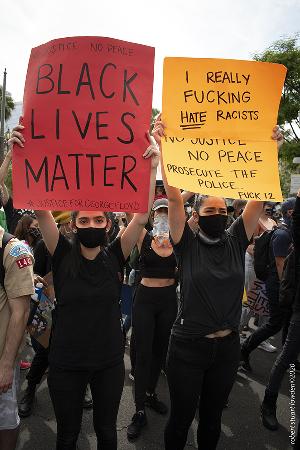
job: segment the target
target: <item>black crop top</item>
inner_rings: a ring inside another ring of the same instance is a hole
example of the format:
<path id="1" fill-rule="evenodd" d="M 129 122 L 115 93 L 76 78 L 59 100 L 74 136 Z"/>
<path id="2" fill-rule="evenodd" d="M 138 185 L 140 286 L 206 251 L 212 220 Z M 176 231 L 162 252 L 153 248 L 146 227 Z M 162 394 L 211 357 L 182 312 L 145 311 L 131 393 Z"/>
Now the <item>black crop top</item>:
<path id="1" fill-rule="evenodd" d="M 141 277 L 150 278 L 155 278 L 164 279 L 175 278 L 175 274 L 177 265 L 176 260 L 174 253 L 167 257 L 162 257 L 157 254 L 152 248 L 151 244 L 152 240 L 150 233 L 146 233 L 141 247 L 140 264 Z"/>

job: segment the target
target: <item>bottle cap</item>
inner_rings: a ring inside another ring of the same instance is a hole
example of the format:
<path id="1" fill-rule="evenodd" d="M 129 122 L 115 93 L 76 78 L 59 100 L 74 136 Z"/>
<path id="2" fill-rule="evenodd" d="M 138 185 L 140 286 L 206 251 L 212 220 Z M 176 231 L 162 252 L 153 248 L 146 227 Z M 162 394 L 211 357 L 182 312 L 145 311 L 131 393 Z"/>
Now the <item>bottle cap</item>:
<path id="1" fill-rule="evenodd" d="M 36 288 L 41 289 L 44 287 L 43 283 L 40 282 L 36 284 Z"/>

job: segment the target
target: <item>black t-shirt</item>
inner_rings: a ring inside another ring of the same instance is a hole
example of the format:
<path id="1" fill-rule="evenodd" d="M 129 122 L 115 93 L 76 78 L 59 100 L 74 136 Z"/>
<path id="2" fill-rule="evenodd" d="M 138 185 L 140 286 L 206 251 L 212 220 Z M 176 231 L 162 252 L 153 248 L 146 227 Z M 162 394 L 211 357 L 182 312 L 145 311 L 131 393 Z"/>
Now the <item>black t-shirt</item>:
<path id="1" fill-rule="evenodd" d="M 286 258 L 290 251 L 292 240 L 292 235 L 288 228 L 279 228 L 275 230 L 273 235 L 271 239 L 270 250 L 271 255 L 270 256 L 270 268 L 268 278 L 268 284 L 272 283 L 273 284 L 279 288 L 279 279 L 278 274 L 275 257 L 281 257 Z"/>
<path id="2" fill-rule="evenodd" d="M 80 255 L 80 272 L 75 279 L 70 275 L 67 266 L 73 244 L 61 234 L 52 259 L 53 278 L 57 304 L 49 357 L 49 362 L 61 368 L 76 369 L 95 369 L 110 365 L 117 364 L 123 360 L 124 350 L 123 336 L 121 324 L 121 316 L 119 304 L 121 281 L 125 262 L 119 238 L 113 241 L 104 251 L 100 252 L 94 260 L 89 260 Z"/>
<path id="3" fill-rule="evenodd" d="M 245 261 L 245 251 L 249 244 L 242 217 L 239 217 L 225 233 L 224 237 L 217 244 L 209 244 L 204 242 L 199 235 L 194 233 L 186 222 L 182 238 L 178 244 L 174 245 L 174 251 L 179 263 L 181 290 L 181 303 L 178 316 L 173 327 L 172 334 L 179 335 L 183 337 L 198 337 L 226 329 L 238 330 L 240 320 L 244 283 Z"/>

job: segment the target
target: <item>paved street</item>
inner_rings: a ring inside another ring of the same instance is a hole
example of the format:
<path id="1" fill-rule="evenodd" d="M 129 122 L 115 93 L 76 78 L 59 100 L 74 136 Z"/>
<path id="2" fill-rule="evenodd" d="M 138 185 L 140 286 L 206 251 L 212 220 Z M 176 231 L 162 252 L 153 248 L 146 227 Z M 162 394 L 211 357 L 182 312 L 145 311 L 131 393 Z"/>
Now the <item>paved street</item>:
<path id="1" fill-rule="evenodd" d="M 265 429 L 260 422 L 259 409 L 264 391 L 264 387 L 273 362 L 277 354 L 270 354 L 257 349 L 252 356 L 254 371 L 251 376 L 239 373 L 230 398 L 229 408 L 224 411 L 222 423 L 222 434 L 218 450 L 284 450 L 289 449 L 289 421 L 290 417 L 289 404 L 289 384 L 288 375 L 285 377 L 278 403 L 278 419 L 281 425 L 279 431 L 271 432 Z M 32 416 L 22 420 L 20 441 L 18 450 L 55 450 L 55 432 L 56 428 L 54 416 L 45 379 L 39 388 L 34 412 Z M 128 379 L 129 367 L 128 350 L 125 355 L 126 371 L 126 378 L 118 420 L 118 429 L 119 449 L 126 450 L 163 450 L 163 434 L 166 418 L 157 415 L 149 410 L 148 415 L 148 425 L 140 439 L 133 443 L 128 443 L 126 435 L 126 428 L 134 412 L 132 389 L 133 383 Z M 81 450 L 96 450 L 96 443 L 92 423 L 92 411 L 84 411 L 82 429 L 77 447 Z M 186 449 L 196 448 L 196 432 L 197 422 L 196 418 L 190 431 Z M 168 402 L 168 393 L 166 380 L 163 375 L 160 380 L 158 391 L 162 400 Z M 300 374 L 296 374 L 296 403 L 298 407 L 297 414 L 299 414 L 300 397 L 297 388 L 300 384 Z M 271 341 L 274 345 L 279 345 L 279 338 Z M 28 346 L 25 351 L 29 354 L 32 350 Z M 22 378 L 23 382 L 25 375 L 23 372 Z"/>

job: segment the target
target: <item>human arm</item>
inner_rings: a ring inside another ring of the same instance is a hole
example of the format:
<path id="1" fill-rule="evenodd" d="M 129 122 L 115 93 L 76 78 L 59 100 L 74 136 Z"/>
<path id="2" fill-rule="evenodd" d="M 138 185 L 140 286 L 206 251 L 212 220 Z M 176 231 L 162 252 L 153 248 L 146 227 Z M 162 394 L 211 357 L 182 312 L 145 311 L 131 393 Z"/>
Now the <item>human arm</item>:
<path id="1" fill-rule="evenodd" d="M 278 277 L 280 281 L 282 278 L 283 271 L 285 259 L 287 259 L 284 257 L 275 257 L 275 261 L 277 270 Z"/>
<path id="2" fill-rule="evenodd" d="M 186 219 L 184 208 L 184 200 L 179 189 L 175 187 L 169 186 L 166 176 L 163 163 L 163 157 L 161 152 L 161 168 L 164 186 L 168 199 L 168 216 L 170 232 L 171 237 L 174 244 L 178 243 L 182 237 L 185 225 Z M 165 126 L 161 119 L 161 114 L 156 119 L 152 133 L 155 139 L 161 150 L 161 140 L 165 134 L 164 135 L 164 130 Z"/>
<path id="3" fill-rule="evenodd" d="M 13 239 L 5 247 L 3 258 L 3 264 L 5 272 L 4 281 L 4 287 L 5 293 L 1 294 L 7 296 L 7 302 L 9 313 L 9 317 L 7 322 L 1 323 L 1 326 L 7 325 L 4 346 L 0 361 L 0 392 L 6 392 L 11 385 L 12 381 L 15 362 L 28 320 L 30 296 L 35 292 L 34 288 L 33 273 L 33 260 L 32 256 L 24 245 L 20 245 L 20 241 Z"/>
<path id="4" fill-rule="evenodd" d="M 9 199 L 9 193 L 7 187 L 4 182 L 1 185 L 2 204 L 4 208 L 7 204 Z"/>
<path id="5" fill-rule="evenodd" d="M 151 164 L 150 183 L 149 188 L 148 209 L 146 213 L 135 213 L 132 219 L 129 223 L 121 237 L 121 246 L 123 254 L 125 259 L 127 259 L 138 240 L 148 220 L 150 212 L 152 208 L 154 198 L 157 166 L 159 162 L 159 151 L 153 142 L 147 149 L 143 156 L 143 157 L 147 159 L 151 157 Z"/>
<path id="6" fill-rule="evenodd" d="M 35 212 L 39 225 L 39 227 L 42 233 L 44 241 L 49 252 L 51 256 L 53 255 L 57 245 L 59 236 L 59 232 L 57 226 L 53 217 L 50 211 L 44 211 L 36 210 Z M 19 146 L 24 147 L 23 143 L 26 142 L 25 141 L 21 131 L 25 128 L 21 125 L 17 125 L 13 130 L 11 139 L 8 141 L 11 152 L 16 151 L 16 147 Z M 15 143 L 17 146 L 14 146 Z"/>
<path id="7" fill-rule="evenodd" d="M 289 253 L 291 248 L 292 239 L 289 230 L 281 228 L 277 228 L 274 233 L 271 240 L 272 252 L 275 259 L 275 263 L 279 280 L 281 280 L 283 272 L 284 264 L 285 260 Z"/>
<path id="8" fill-rule="evenodd" d="M 0 361 L 0 394 L 7 391 L 12 385 L 13 375 L 15 362 L 24 334 L 28 318 L 29 312 L 30 296 L 23 296 L 9 300 L 9 308 L 11 313 L 7 330 L 4 349 Z"/>
<path id="9" fill-rule="evenodd" d="M 195 193 L 187 191 L 182 191 L 181 194 L 183 201 L 184 204 L 190 200 L 190 199 Z"/>
<path id="10" fill-rule="evenodd" d="M 12 153 L 11 148 L 10 148 L 5 157 L 0 168 L 0 185 L 3 185 L 6 179 L 10 165 L 12 158 Z"/>

